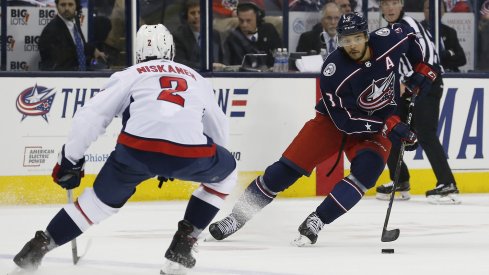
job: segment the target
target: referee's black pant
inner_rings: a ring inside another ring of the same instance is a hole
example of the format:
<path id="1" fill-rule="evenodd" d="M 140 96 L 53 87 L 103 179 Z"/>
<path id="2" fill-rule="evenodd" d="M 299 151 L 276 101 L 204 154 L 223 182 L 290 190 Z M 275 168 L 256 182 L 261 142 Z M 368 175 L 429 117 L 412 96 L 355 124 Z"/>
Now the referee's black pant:
<path id="1" fill-rule="evenodd" d="M 444 184 L 456 183 L 448 163 L 446 153 L 443 148 L 437 135 L 437 131 L 439 119 L 440 103 L 443 91 L 443 81 L 440 75 L 434 83 L 429 93 L 420 97 L 414 106 L 412 125 L 417 135 L 419 145 L 423 148 L 430 163 L 437 179 L 437 185 Z M 394 180 L 396 167 L 399 155 L 400 145 L 393 147 L 392 148 L 387 162 L 391 180 Z M 400 173 L 399 182 L 409 181 L 410 176 L 406 164 L 402 161 Z M 405 121 L 407 116 L 409 102 L 406 100 L 401 100 L 400 109 L 401 120 Z"/>

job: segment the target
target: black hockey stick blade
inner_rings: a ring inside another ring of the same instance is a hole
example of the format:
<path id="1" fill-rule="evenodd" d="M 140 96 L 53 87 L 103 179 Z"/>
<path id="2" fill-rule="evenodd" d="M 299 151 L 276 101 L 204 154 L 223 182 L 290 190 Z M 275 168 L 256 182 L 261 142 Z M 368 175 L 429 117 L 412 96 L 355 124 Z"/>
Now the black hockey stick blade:
<path id="1" fill-rule="evenodd" d="M 391 242 L 397 240 L 400 234 L 400 230 L 398 229 L 396 229 L 388 230 L 384 228 L 383 233 L 382 231 L 381 241 L 384 242 Z"/>

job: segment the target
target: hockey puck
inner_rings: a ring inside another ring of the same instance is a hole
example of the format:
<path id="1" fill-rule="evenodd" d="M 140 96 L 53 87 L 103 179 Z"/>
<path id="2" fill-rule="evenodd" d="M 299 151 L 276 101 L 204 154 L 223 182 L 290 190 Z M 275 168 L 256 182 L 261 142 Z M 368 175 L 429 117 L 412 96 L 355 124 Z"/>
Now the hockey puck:
<path id="1" fill-rule="evenodd" d="M 394 249 L 383 249 L 381 250 L 383 254 L 393 254 L 394 253 Z"/>

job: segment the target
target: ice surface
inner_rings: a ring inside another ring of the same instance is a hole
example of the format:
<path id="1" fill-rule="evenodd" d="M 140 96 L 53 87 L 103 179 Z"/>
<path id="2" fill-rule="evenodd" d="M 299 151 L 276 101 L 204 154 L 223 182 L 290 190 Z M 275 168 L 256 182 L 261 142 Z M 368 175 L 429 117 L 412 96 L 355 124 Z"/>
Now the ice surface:
<path id="1" fill-rule="evenodd" d="M 410 201 L 394 202 L 389 228 L 398 228 L 402 231 L 399 239 L 391 243 L 381 243 L 380 238 L 388 202 L 375 200 L 371 197 L 363 199 L 355 208 L 332 224 L 324 227 L 315 246 L 298 248 L 290 245 L 290 241 L 297 236 L 297 228 L 303 220 L 320 202 L 321 198 L 301 199 L 277 199 L 234 235 L 223 241 L 205 242 L 200 240 L 196 267 L 188 274 L 233 274 L 294 275 L 303 274 L 420 275 L 427 274 L 432 275 L 489 274 L 489 195 L 462 195 L 462 205 L 429 205 L 424 197 L 414 196 Z M 75 267 L 71 259 L 71 248 L 69 244 L 56 249 L 47 255 L 36 275 L 95 275 L 158 274 L 165 251 L 170 242 L 178 221 L 182 218 L 186 205 L 186 201 L 166 201 L 168 202 L 129 203 L 116 215 L 89 230 L 78 239 L 79 253 L 85 255 Z M 33 235 L 36 230 L 44 229 L 51 218 L 60 209 L 60 205 L 43 206 L 0 206 L 0 274 L 9 274 L 15 267 L 11 259 Z M 233 203 L 231 200 L 218 215 L 219 219 L 228 213 Z M 381 254 L 381 248 L 395 248 L 395 254 Z"/>

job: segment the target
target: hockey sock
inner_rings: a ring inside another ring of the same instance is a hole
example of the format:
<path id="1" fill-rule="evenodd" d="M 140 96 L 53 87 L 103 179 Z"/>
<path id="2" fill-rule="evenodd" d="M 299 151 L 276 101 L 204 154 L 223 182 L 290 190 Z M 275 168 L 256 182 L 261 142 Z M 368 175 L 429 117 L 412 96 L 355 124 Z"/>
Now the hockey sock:
<path id="1" fill-rule="evenodd" d="M 214 190 L 202 184 L 199 188 L 194 191 L 189 201 L 185 212 L 184 219 L 190 222 L 196 228 L 193 234 L 193 237 L 197 237 L 204 228 L 210 223 L 217 213 L 221 207 L 224 201 L 224 199 L 227 195 Z"/>
<path id="2" fill-rule="evenodd" d="M 330 194 L 317 208 L 316 212 L 320 218 L 324 223 L 329 224 L 352 208 L 363 196 L 366 191 L 374 186 L 376 181 L 382 172 L 385 166 L 385 163 L 382 157 L 376 152 L 369 150 L 365 150 L 357 154 L 357 155 L 351 162 L 351 174 L 343 179 L 335 186 Z"/>
<path id="3" fill-rule="evenodd" d="M 278 194 L 268 189 L 268 187 L 263 183 L 263 179 L 261 176 L 256 179 L 248 186 L 235 205 L 232 212 L 236 217 L 240 223 L 244 224 L 250 219 L 258 212 L 271 202 L 276 196 Z"/>
<path id="4" fill-rule="evenodd" d="M 330 194 L 323 201 L 316 209 L 316 213 L 325 224 L 329 224 L 352 208 L 356 203 L 358 203 L 363 196 L 365 192 L 352 180 L 352 176 L 347 177 L 338 182 Z"/>
<path id="5" fill-rule="evenodd" d="M 55 244 L 59 246 L 64 244 L 72 240 L 77 237 L 83 233 L 64 209 L 61 209 L 55 216 L 48 225 L 46 230 L 53 240 Z"/>

